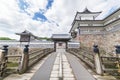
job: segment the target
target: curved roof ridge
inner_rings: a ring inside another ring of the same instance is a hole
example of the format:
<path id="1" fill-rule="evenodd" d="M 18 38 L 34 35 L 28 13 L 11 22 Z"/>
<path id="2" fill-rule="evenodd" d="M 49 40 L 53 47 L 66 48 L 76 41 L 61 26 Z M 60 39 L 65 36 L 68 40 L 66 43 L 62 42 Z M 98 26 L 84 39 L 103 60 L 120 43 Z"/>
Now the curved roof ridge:
<path id="1" fill-rule="evenodd" d="M 77 13 L 86 14 L 91 14 L 102 13 L 100 12 L 93 12 L 91 11 L 86 7 L 83 12 L 79 12 Z"/>
<path id="2" fill-rule="evenodd" d="M 92 13 L 90 10 L 89 11 L 87 7 L 86 7 L 83 12 L 84 13 Z"/>

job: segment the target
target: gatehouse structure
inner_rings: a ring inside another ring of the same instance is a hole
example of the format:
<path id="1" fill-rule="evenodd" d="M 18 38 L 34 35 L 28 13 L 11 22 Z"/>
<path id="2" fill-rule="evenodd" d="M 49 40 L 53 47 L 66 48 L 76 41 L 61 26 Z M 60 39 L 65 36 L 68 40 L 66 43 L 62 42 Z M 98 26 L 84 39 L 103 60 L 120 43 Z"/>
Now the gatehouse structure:
<path id="1" fill-rule="evenodd" d="M 51 38 L 54 42 L 54 48 L 56 52 L 56 48 L 62 48 L 67 49 L 68 47 L 68 41 L 70 41 L 71 37 L 69 34 L 53 34 Z"/>
<path id="2" fill-rule="evenodd" d="M 38 38 L 31 33 L 32 32 L 26 31 L 26 30 L 21 33 L 17 33 L 15 34 L 20 35 L 20 41 L 13 41 L 9 42 L 4 41 L 0 42 L 0 47 L 2 47 L 0 51 L 0 77 L 3 78 L 6 74 L 7 73 L 11 73 L 11 76 L 9 76 L 5 79 L 3 80 L 12 80 L 12 79 L 16 80 L 20 79 L 29 80 L 40 80 L 38 79 L 45 80 L 96 80 L 106 78 L 103 80 L 115 80 L 117 79 L 112 76 L 120 75 L 120 57 L 119 59 L 120 53 L 120 46 L 113 46 L 120 43 L 119 37 L 120 35 L 120 21 L 120 9 L 119 9 L 104 19 L 102 20 L 97 20 L 96 17 L 102 12 L 93 12 L 89 11 L 87 8 L 82 12 L 77 12 L 77 13 L 73 22 L 72 25 L 70 32 L 72 36 L 75 40 L 71 39 L 71 36 L 68 34 L 53 34 L 51 38 L 53 40 L 49 41 L 45 41 L 35 40 Z M 109 55 L 109 56 L 105 54 L 103 55 L 102 56 L 98 46 L 102 47 L 103 48 L 107 51 L 111 51 L 111 50 L 115 51 L 116 55 L 117 56 Z M 30 72 L 30 76 L 28 76 L 28 78 L 24 75 L 27 71 L 27 75 L 29 71 L 28 69 L 35 70 L 33 69 L 37 68 L 36 71 L 31 71 Z M 37 62 L 41 62 L 39 63 L 39 67 L 32 68 Z M 14 73 L 24 74 L 23 75 L 16 77 Z M 8 64 L 17 64 L 14 66 L 12 66 Z M 10 50 L 13 46 L 15 49 Z M 87 48 L 85 47 L 90 47 L 94 49 Z M 85 48 L 81 47 L 83 44 Z M 20 43 L 21 42 L 23 42 L 21 46 Z M 79 42 L 76 42 L 77 39 Z M 11 71 L 14 69 L 14 72 Z M 32 76 L 31 77 L 31 72 L 32 72 Z M 81 44 L 79 44 L 80 41 Z M 28 43 L 30 44 L 25 44 Z M 20 54 L 15 54 L 18 53 Z"/>
<path id="3" fill-rule="evenodd" d="M 114 51 L 115 45 L 119 45 L 120 43 L 120 8 L 112 13 L 113 14 L 108 15 L 108 16 L 101 20 L 96 19 L 96 17 L 102 12 L 93 12 L 89 11 L 87 8 L 82 12 L 77 12 L 72 24 L 72 29 L 71 27 L 70 32 L 74 39 L 78 40 L 81 44 L 87 47 L 91 47 L 95 44 L 100 45 L 98 46 L 102 48 L 106 51 L 110 52 Z"/>

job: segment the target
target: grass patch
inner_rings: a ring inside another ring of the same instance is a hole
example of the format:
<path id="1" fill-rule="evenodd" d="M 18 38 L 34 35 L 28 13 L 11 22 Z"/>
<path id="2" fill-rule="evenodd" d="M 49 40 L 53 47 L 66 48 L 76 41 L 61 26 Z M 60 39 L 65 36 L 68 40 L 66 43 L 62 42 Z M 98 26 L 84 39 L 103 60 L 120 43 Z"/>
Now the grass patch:
<path id="1" fill-rule="evenodd" d="M 116 76 L 114 77 L 120 80 L 120 76 Z"/>
<path id="2" fill-rule="evenodd" d="M 8 62 L 7 65 L 7 67 L 18 67 L 18 63 Z"/>

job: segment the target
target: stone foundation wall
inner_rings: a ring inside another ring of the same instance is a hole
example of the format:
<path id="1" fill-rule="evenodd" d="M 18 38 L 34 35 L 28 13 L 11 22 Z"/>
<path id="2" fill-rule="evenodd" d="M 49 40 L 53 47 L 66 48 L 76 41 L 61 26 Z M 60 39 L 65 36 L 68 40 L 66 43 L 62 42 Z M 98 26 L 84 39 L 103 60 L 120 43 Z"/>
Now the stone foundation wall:
<path id="1" fill-rule="evenodd" d="M 104 42 L 104 37 L 103 36 L 105 35 L 101 35 L 89 34 L 84 34 L 79 36 L 79 40 L 81 43 L 83 45 L 87 47 L 91 47 L 95 44 L 101 45 L 99 44 L 104 45 L 103 40 Z"/>
<path id="2" fill-rule="evenodd" d="M 105 38 L 106 40 L 106 42 L 104 46 L 106 50 L 106 51 L 111 52 L 111 51 L 114 52 L 115 51 L 115 47 L 116 45 L 120 45 L 120 30 L 118 30 L 118 31 L 107 34 Z"/>
<path id="3" fill-rule="evenodd" d="M 112 52 L 116 51 L 115 50 L 115 46 L 114 48 L 115 45 L 120 45 L 120 30 L 115 32 L 104 34 L 82 34 L 78 37 L 76 39 L 80 41 L 81 45 L 85 46 L 86 47 L 91 47 L 92 48 L 94 44 L 98 44 L 100 48 L 104 49 L 107 53 Z"/>

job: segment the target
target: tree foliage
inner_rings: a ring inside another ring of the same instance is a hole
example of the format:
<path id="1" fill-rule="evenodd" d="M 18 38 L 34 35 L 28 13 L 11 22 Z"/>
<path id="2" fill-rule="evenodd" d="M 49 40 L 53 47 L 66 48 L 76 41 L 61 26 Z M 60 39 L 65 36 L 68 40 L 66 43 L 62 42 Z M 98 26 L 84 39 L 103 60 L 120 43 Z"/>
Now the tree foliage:
<path id="1" fill-rule="evenodd" d="M 7 37 L 0 37 L 0 40 L 13 40 Z"/>

